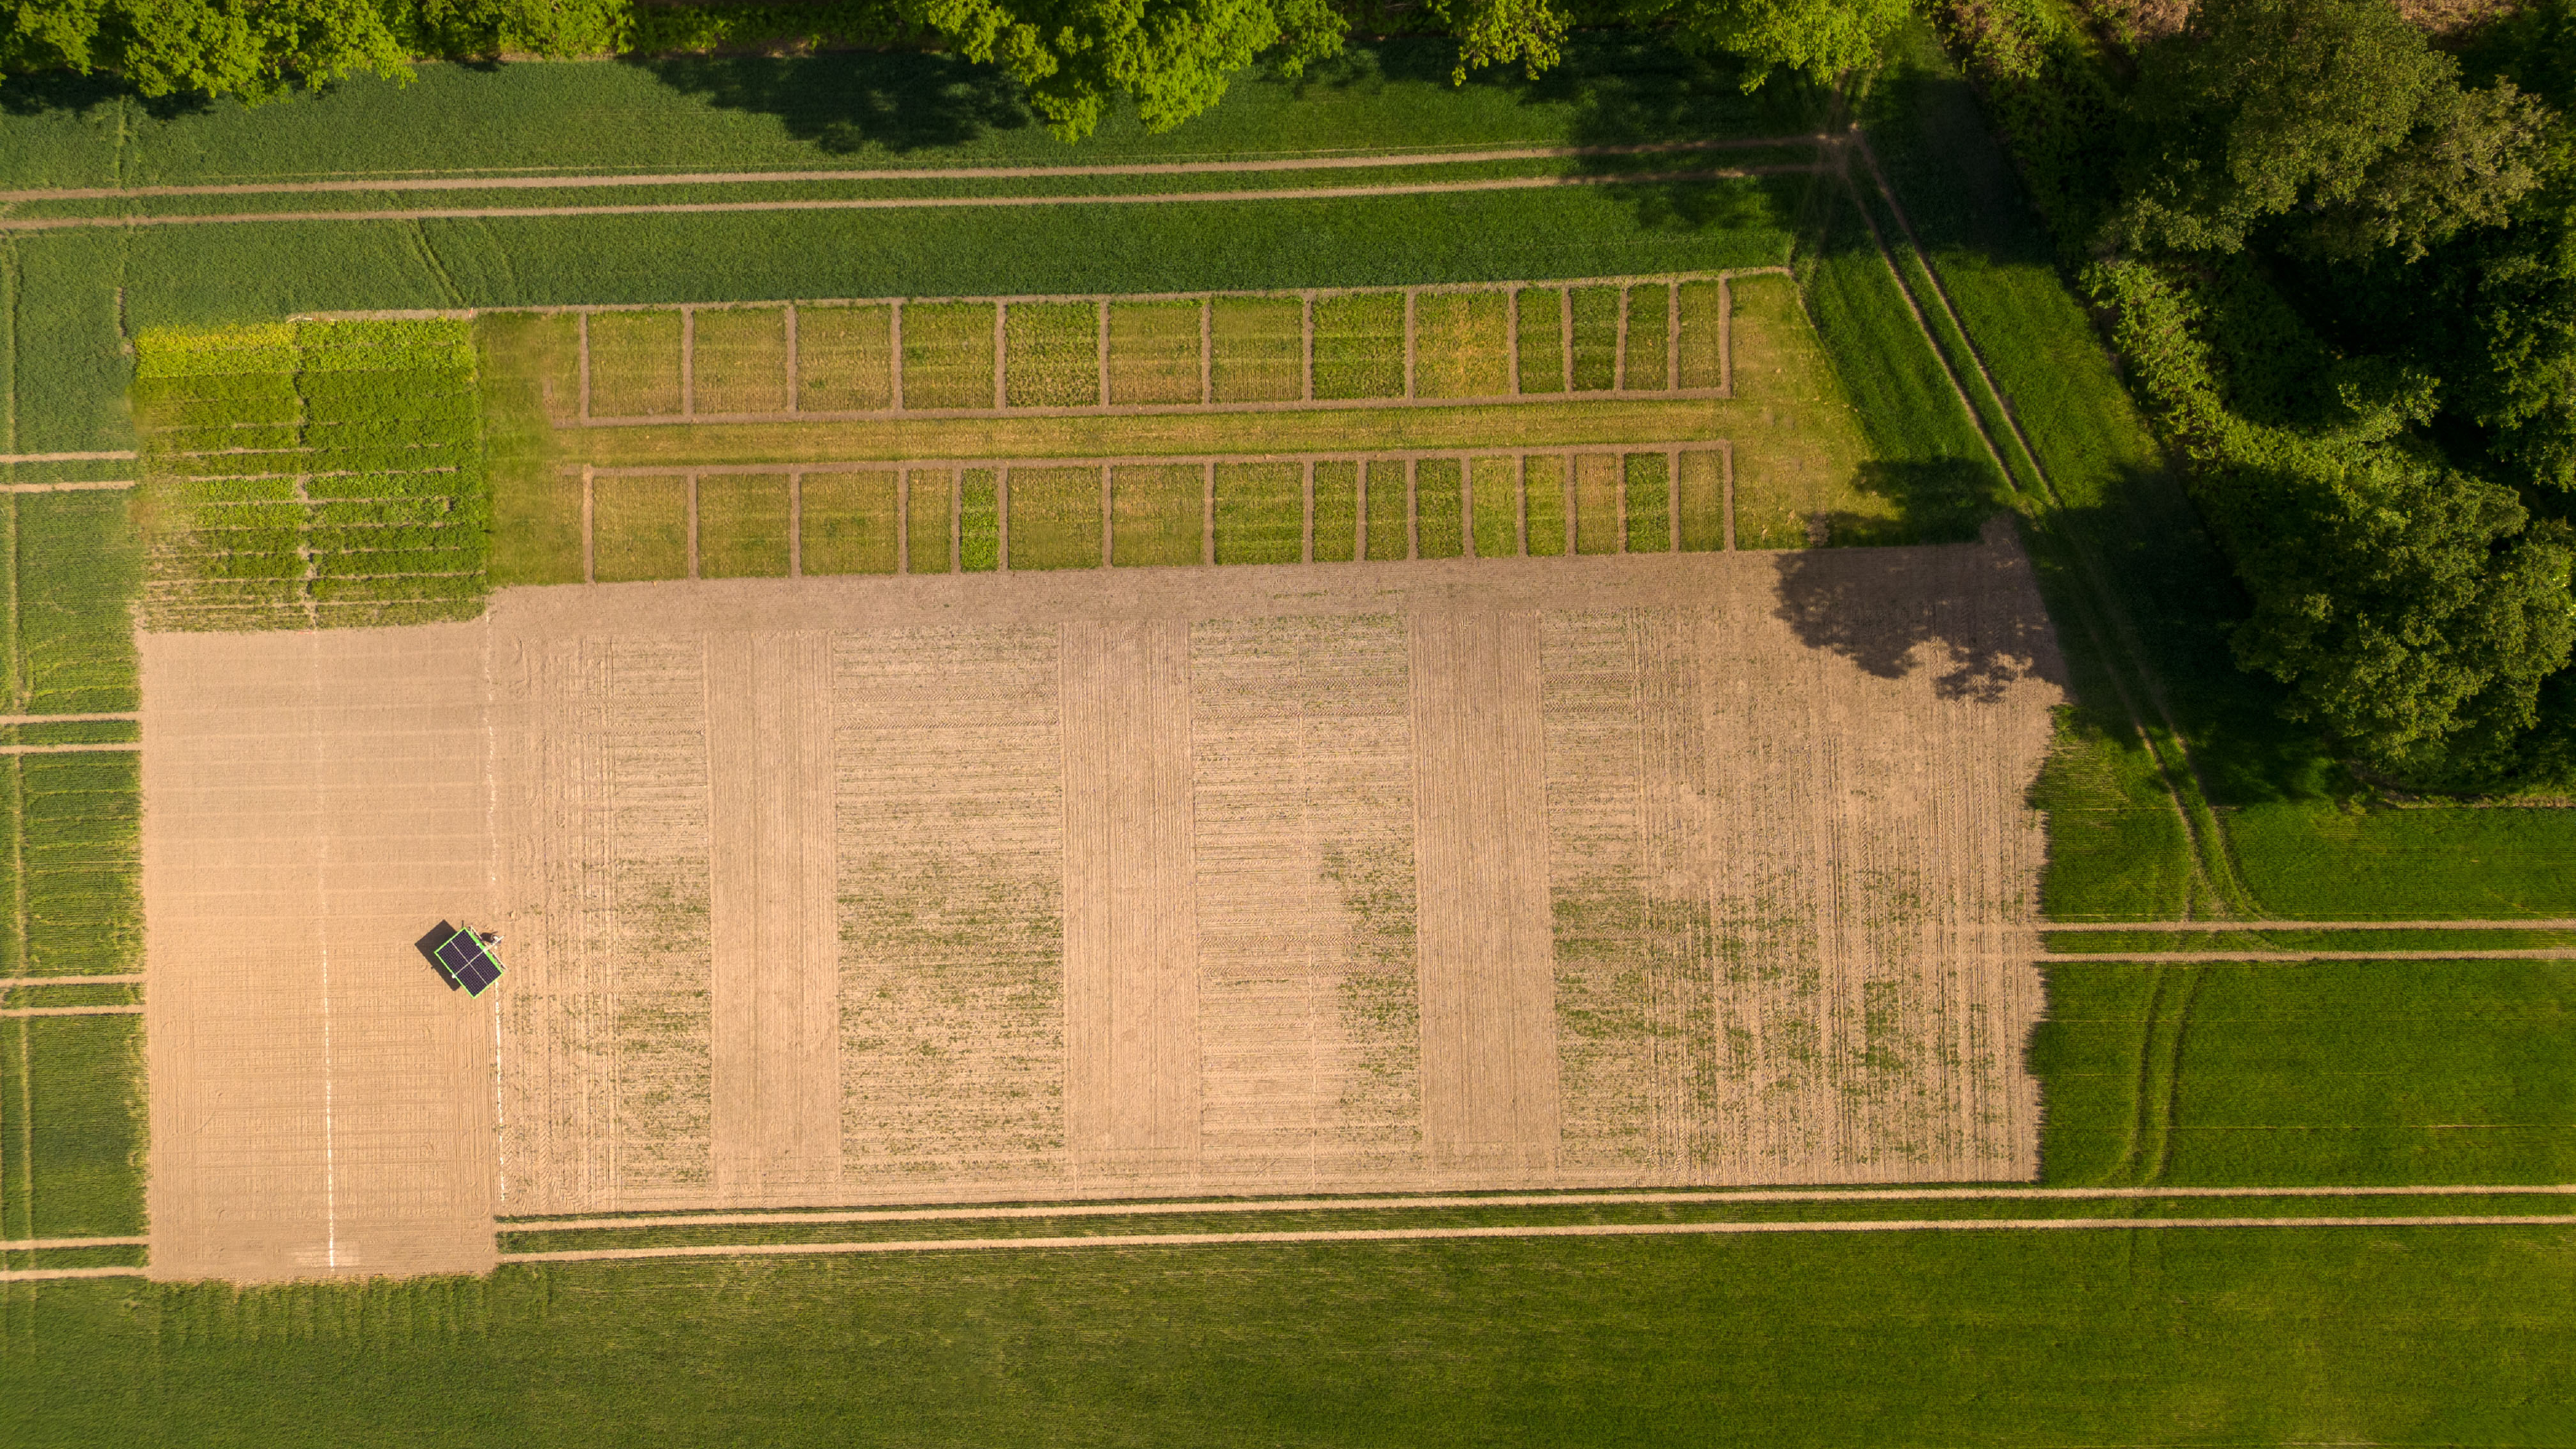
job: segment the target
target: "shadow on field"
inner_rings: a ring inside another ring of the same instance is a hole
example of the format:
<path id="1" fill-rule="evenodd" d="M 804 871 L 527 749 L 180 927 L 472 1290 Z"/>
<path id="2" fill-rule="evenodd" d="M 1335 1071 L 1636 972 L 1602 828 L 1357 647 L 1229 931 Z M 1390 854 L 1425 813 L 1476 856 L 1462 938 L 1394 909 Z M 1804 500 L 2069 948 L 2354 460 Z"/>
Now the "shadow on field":
<path id="1" fill-rule="evenodd" d="M 1816 549 L 1786 552 L 1777 557 L 1777 616 L 1792 625 L 1803 644 L 1841 655 L 1878 678 L 1899 679 L 1925 668 L 1942 669 L 1934 688 L 1940 698 L 1993 702 L 2020 679 L 2039 677 L 2063 685 L 2063 666 L 2044 611 L 2027 585 L 2027 565 L 2012 516 L 1999 514 L 1986 523 L 1981 544 L 1940 550 Z"/>
<path id="2" fill-rule="evenodd" d="M 1020 131 L 1035 123 L 1018 86 L 995 66 L 974 64 L 952 54 L 899 52 L 786 58 L 754 56 L 698 56 L 627 60 L 670 88 L 718 107 L 775 115 L 797 137 L 835 155 L 876 148 L 898 153 L 964 144 L 992 132 Z"/>

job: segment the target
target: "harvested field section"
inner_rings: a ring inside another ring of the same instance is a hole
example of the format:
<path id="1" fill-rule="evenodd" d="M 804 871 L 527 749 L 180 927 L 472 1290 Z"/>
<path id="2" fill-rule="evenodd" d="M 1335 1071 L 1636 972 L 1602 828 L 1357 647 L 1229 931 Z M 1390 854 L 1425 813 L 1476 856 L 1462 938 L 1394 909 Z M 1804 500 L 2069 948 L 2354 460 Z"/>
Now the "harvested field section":
<path id="1" fill-rule="evenodd" d="M 786 317 L 784 308 L 719 308 L 697 310 L 693 316 L 692 381 L 695 414 L 773 413 L 787 411 L 789 390 Z"/>
<path id="2" fill-rule="evenodd" d="M 791 561 L 789 480 L 785 474 L 709 475 L 699 479 L 697 504 L 699 576 L 706 578 L 783 577 L 789 574 Z"/>
<path id="3" fill-rule="evenodd" d="M 144 857 L 152 1155 L 149 1191 L 154 1276 L 259 1279 L 490 1270 L 496 1180 L 491 1003 L 471 1004 L 428 971 L 412 943 L 443 917 L 493 923 L 489 768 L 509 756 L 487 731 L 484 630 L 476 624 L 402 630 L 144 636 Z"/>
<path id="4" fill-rule="evenodd" d="M 1214 401 L 1226 403 L 1297 401 L 1305 395 L 1304 305 L 1299 298 L 1226 298 L 1213 299 L 1208 320 L 1211 344 L 1209 362 Z"/>
<path id="5" fill-rule="evenodd" d="M 1201 1170 L 1203 1117 L 1198 935 L 1191 792 L 1192 758 L 1188 627 L 1176 620 L 1072 621 L 1060 628 L 1064 822 L 1063 949 L 1067 1059 L 1065 1121 L 1076 1177 L 1090 1181 L 1189 1179 Z"/>
<path id="6" fill-rule="evenodd" d="M 1507 456 L 1487 456 L 1470 460 L 1469 489 L 1473 554 L 1480 558 L 1508 558 L 1520 554 L 1519 458 Z"/>
<path id="7" fill-rule="evenodd" d="M 1569 1165 L 1685 1177 L 1718 1157 L 1715 953 L 1710 928 L 1708 797 L 1731 786 L 1714 768 L 1707 734 L 1700 647 L 1708 616 L 1664 609 L 1549 614 L 1542 628 L 1547 801 L 1558 1037 L 1564 1100 L 1563 1144 Z"/>
<path id="8" fill-rule="evenodd" d="M 1005 397 L 1008 406 L 1093 406 L 1100 402 L 1099 308 L 1093 303 L 1009 303 L 1005 323 Z"/>
<path id="9" fill-rule="evenodd" d="M 1513 393 L 1507 292 L 1499 290 L 1425 291 L 1416 297 L 1416 396 L 1429 398 L 1501 397 Z"/>
<path id="10" fill-rule="evenodd" d="M 885 305 L 801 306 L 797 309 L 797 408 L 807 412 L 860 411 L 880 410 L 893 406 L 893 363 L 890 333 L 892 307 Z"/>
<path id="11" fill-rule="evenodd" d="M 1211 1180 L 1319 1185 L 1419 1167 L 1421 1143 L 1408 631 L 1397 617 L 1212 620 L 1191 629 L 1193 803 L 1199 930 L 1198 1016 L 1202 1062 L 1204 1151 Z"/>
<path id="12" fill-rule="evenodd" d="M 1303 557 L 1305 520 L 1304 470 L 1298 463 L 1218 463 L 1216 474 L 1214 555 L 1218 564 L 1257 563 L 1299 563 Z"/>
<path id="13" fill-rule="evenodd" d="M 1317 562 L 1351 562 L 1357 557 L 1357 533 L 1359 522 L 1359 474 L 1361 465 L 1355 462 L 1319 461 L 1314 466 L 1313 560 Z"/>
<path id="14" fill-rule="evenodd" d="M 1525 394 L 1561 394 L 1566 390 L 1565 291 L 1551 287 L 1527 287 L 1517 293 L 1518 392 Z"/>
<path id="15" fill-rule="evenodd" d="M 1140 465 L 1118 467 L 1112 472 L 1113 562 L 1120 567 L 1194 565 L 1203 561 L 1205 513 L 1205 471 L 1194 465 Z"/>
<path id="16" fill-rule="evenodd" d="M 1186 301 L 1137 302 L 1110 302 L 1109 356 L 1110 402 L 1114 405 L 1197 403 L 1203 400 L 1201 303 Z M 1237 375 L 1229 373 L 1228 383 L 1240 381 Z"/>
<path id="17" fill-rule="evenodd" d="M 702 1201 L 714 1188 L 711 1115 L 715 1015 L 711 990 L 708 646 L 697 637 L 547 638 L 495 653 L 496 728 L 508 774 L 497 787 L 510 975 L 498 1000 L 504 1159 L 508 1165 L 505 1213 L 598 1211 Z"/>
<path id="18" fill-rule="evenodd" d="M 901 405 L 908 409 L 989 409 L 995 405 L 995 303 L 930 303 L 904 306 L 902 313 Z"/>
<path id="19" fill-rule="evenodd" d="M 1934 1181 L 2035 1176 L 2038 1096 L 2020 1053 L 2041 1005 L 2038 973 L 1991 926 L 2035 920 L 2044 833 L 2021 795 L 2047 753 L 2060 668 L 2026 558 L 2000 530 L 1988 545 L 1900 551 L 1838 551 L 1780 559 L 1770 580 L 1748 571 L 1698 642 L 1714 788 L 1706 817 L 1714 879 L 1710 927 L 1718 954 L 1716 1176 L 1723 1181 Z"/>
<path id="20" fill-rule="evenodd" d="M 1038 1184 L 1058 1179 L 1066 1166 L 1063 928 L 1064 816 L 1058 723 L 1058 649 L 1052 629 L 887 630 L 836 637 L 833 648 L 841 955 L 842 1172 L 850 1184 Z"/>
<path id="21" fill-rule="evenodd" d="M 898 569 L 898 475 L 892 471 L 809 473 L 801 479 L 801 569 L 806 576 L 852 574 L 893 574 Z"/>
<path id="22" fill-rule="evenodd" d="M 1093 568 L 1101 566 L 1104 528 L 1103 470 L 1097 467 L 1065 468 L 1021 467 L 1010 470 L 1009 567 L 1014 570 Z"/>
<path id="23" fill-rule="evenodd" d="M 1475 1175 L 1553 1174 L 1559 1164 L 1559 1076 L 1548 926 L 1539 622 L 1534 612 L 1471 608 L 1414 616 L 1409 633 L 1411 716 L 1416 792 L 1422 1128 L 1426 1156 L 1434 1170 Z"/>
<path id="24" fill-rule="evenodd" d="M 596 480 L 593 511 L 594 569 L 598 583 L 687 578 L 690 550 L 690 480 L 683 477 L 625 477 Z"/>
<path id="25" fill-rule="evenodd" d="M 1378 292 L 1325 296 L 1314 301 L 1314 396 L 1319 399 L 1400 398 L 1406 396 L 1406 298 L 1401 292 Z"/>
<path id="26" fill-rule="evenodd" d="M 682 316 L 677 310 L 599 312 L 587 318 L 588 341 L 589 415 L 598 418 L 678 415 L 683 411 Z"/>
<path id="27" fill-rule="evenodd" d="M 946 469 L 909 469 L 904 474 L 906 505 L 905 572 L 912 574 L 939 574 L 955 571 L 955 545 L 956 473 Z"/>

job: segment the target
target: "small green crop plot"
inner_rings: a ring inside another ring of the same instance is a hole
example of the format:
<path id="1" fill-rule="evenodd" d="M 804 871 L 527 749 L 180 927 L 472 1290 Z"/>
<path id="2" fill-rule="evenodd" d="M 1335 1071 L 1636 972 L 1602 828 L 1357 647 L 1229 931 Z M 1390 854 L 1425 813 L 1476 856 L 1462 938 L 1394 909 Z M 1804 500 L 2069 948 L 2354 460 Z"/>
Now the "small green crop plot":
<path id="1" fill-rule="evenodd" d="M 0 1164 L 0 1241 L 141 1234 L 145 1228 L 143 1184 L 146 1123 L 142 1018 L 131 1013 L 58 1016 L 0 1022 Z"/>
<path id="2" fill-rule="evenodd" d="M 1359 462 L 1335 461 L 1318 462 L 1314 468 L 1313 558 L 1317 562 L 1352 562 L 1357 556 L 1357 537 L 1359 521 Z"/>
<path id="3" fill-rule="evenodd" d="M 1570 296 L 1573 344 L 1573 387 L 1579 391 L 1604 391 L 1612 388 L 1618 379 L 1618 338 L 1623 289 L 1611 286 L 1591 286 L 1572 289 Z"/>
<path id="4" fill-rule="evenodd" d="M 1455 458 L 1425 458 L 1415 466 L 1416 533 L 1418 556 L 1425 559 L 1456 558 L 1465 553 L 1464 472 L 1461 461 Z"/>
<path id="5" fill-rule="evenodd" d="M 1111 405 L 1176 404 L 1202 402 L 1202 304 L 1194 301 L 1111 302 L 1108 367 Z M 1230 372 L 1229 382 L 1241 380 Z M 1229 322 L 1238 320 L 1230 311 Z"/>
<path id="6" fill-rule="evenodd" d="M 689 479 L 663 476 L 601 479 L 595 484 L 594 519 L 595 538 L 594 572 L 597 582 L 618 582 L 688 578 L 691 553 Z"/>
<path id="7" fill-rule="evenodd" d="M 1668 460 L 1661 454 L 1628 454 L 1623 463 L 1626 518 L 1625 551 L 1632 553 L 1663 553 L 1672 549 L 1672 532 L 1669 512 L 1671 499 Z"/>
<path id="8" fill-rule="evenodd" d="M 1524 394 L 1563 393 L 1566 389 L 1566 294 L 1562 289 L 1550 287 L 1522 288 L 1517 295 L 1518 388 Z"/>
<path id="9" fill-rule="evenodd" d="M 1416 395 L 1428 398 L 1506 397 L 1513 391 L 1509 294 L 1496 288 L 1467 291 L 1426 291 L 1416 296 Z"/>
<path id="10" fill-rule="evenodd" d="M 145 439 L 143 517 L 147 563 L 144 619 L 158 629 L 291 628 L 389 624 L 474 617 L 485 596 L 488 504 L 483 472 L 474 348 L 465 323 L 443 321 L 293 323 L 203 332 L 152 331 L 137 340 L 136 404 Z"/>
<path id="11" fill-rule="evenodd" d="M 1112 482 L 1113 562 L 1119 566 L 1165 566 L 1197 564 L 1203 561 L 1205 498 L 1205 471 L 1198 465 L 1141 465 L 1116 468 Z"/>
<path id="12" fill-rule="evenodd" d="M 1304 396 L 1304 305 L 1299 298 L 1217 297 L 1210 304 L 1210 376 L 1215 402 L 1247 403 L 1297 401 Z"/>
<path id="13" fill-rule="evenodd" d="M 1671 387 L 1672 334 L 1675 329 L 1677 300 L 1671 287 L 1665 284 L 1631 286 L 1626 293 L 1626 347 L 1622 367 L 1621 387 L 1634 391 L 1657 391 Z"/>
<path id="14" fill-rule="evenodd" d="M 1481 558 L 1513 557 L 1519 553 L 1520 515 L 1519 482 L 1520 460 L 1512 456 L 1475 458 L 1470 466 L 1471 529 L 1475 555 Z"/>
<path id="15" fill-rule="evenodd" d="M 803 306 L 796 309 L 797 408 L 804 412 L 873 411 L 892 406 L 891 306 L 861 304 L 837 306 Z"/>
<path id="16" fill-rule="evenodd" d="M 955 570 L 954 532 L 956 499 L 956 475 L 951 469 L 909 469 L 905 474 L 905 572 L 915 574 L 945 574 Z"/>
<path id="17" fill-rule="evenodd" d="M 1293 463 L 1218 464 L 1215 506 L 1215 547 L 1217 563 L 1298 563 L 1303 556 L 1305 500 L 1302 467 Z"/>
<path id="18" fill-rule="evenodd" d="M 962 469 L 958 476 L 957 548 L 960 569 L 965 572 L 989 572 L 998 569 L 1001 559 L 999 481 L 996 469 Z"/>
<path id="19" fill-rule="evenodd" d="M 1006 403 L 1014 407 L 1056 407 L 1097 405 L 1101 400 L 1100 305 L 1087 303 L 1011 303 L 1006 308 L 1005 341 Z"/>
<path id="20" fill-rule="evenodd" d="M 597 417 L 677 416 L 684 411 L 683 317 L 675 310 L 605 311 L 586 318 L 590 414 Z"/>
<path id="21" fill-rule="evenodd" d="M 704 578 L 783 577 L 791 573 L 791 516 L 789 479 L 783 474 L 726 474 L 702 476 L 698 484 L 697 512 L 699 576 Z"/>
<path id="22" fill-rule="evenodd" d="M 901 405 L 908 409 L 988 409 L 995 406 L 995 302 L 957 302 L 908 305 L 901 310 Z"/>
<path id="23" fill-rule="evenodd" d="M 1412 506 L 1409 464 L 1396 459 L 1367 462 L 1364 475 L 1365 557 L 1371 561 L 1403 560 L 1412 557 Z"/>
<path id="24" fill-rule="evenodd" d="M 1402 398 L 1406 391 L 1406 298 L 1399 292 L 1372 292 L 1323 297 L 1314 303 L 1314 396 L 1319 399 Z"/>
<path id="25" fill-rule="evenodd" d="M 718 308 L 696 310 L 691 317 L 692 343 L 690 347 L 692 411 L 698 415 L 771 414 L 787 411 L 789 390 L 786 312 L 776 308 Z"/>
<path id="26" fill-rule="evenodd" d="M 891 471 L 808 473 L 801 482 L 800 553 L 802 572 L 807 575 L 890 574 L 897 572 L 899 549 L 897 474 Z"/>
<path id="27" fill-rule="evenodd" d="M 1541 456 L 1528 459 L 1524 479 L 1528 554 L 1534 557 L 1558 557 L 1568 552 L 1567 461 L 1563 456 Z"/>
<path id="28" fill-rule="evenodd" d="M 1103 537 L 1103 478 L 1101 468 L 1013 468 L 1009 475 L 1008 551 L 1011 570 L 1034 570 L 1093 568 L 1100 566 Z"/>

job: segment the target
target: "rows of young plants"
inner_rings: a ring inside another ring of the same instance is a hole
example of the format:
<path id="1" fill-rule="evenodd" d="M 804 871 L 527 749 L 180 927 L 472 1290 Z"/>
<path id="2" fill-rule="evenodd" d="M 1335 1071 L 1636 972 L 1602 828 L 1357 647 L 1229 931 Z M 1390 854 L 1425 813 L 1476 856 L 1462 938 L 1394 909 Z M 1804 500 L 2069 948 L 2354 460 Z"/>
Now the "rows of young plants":
<path id="1" fill-rule="evenodd" d="M 483 477 L 473 352 L 466 323 L 448 321 L 294 322 L 193 332 L 149 330 L 138 340 L 135 400 L 144 443 L 145 622 L 151 627 L 244 629 L 382 625 L 474 617 L 486 592 L 488 493 Z"/>

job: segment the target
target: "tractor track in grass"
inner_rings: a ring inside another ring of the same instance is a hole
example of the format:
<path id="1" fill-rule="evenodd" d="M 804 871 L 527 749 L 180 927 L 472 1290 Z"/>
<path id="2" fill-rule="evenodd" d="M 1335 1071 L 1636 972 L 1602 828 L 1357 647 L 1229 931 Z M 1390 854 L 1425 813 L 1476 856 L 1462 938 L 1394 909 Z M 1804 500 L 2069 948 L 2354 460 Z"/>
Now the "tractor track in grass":
<path id="1" fill-rule="evenodd" d="M 1003 1221 L 1057 1218 L 1137 1217 L 1318 1211 L 1478 1210 L 1495 1208 L 1982 1201 L 2100 1201 L 2527 1196 L 2576 1196 L 2576 1184 L 2412 1185 L 2318 1185 L 2283 1187 L 2051 1187 L 2035 1186 L 1857 1189 L 1768 1189 L 1685 1192 L 1648 1191 L 1083 1203 L 1030 1206 L 968 1206 L 796 1212 L 681 1213 L 619 1217 L 503 1219 L 495 1229 L 508 1235 L 553 1232 L 947 1221 Z"/>
<path id="2" fill-rule="evenodd" d="M 570 189 L 861 182 L 1203 175 L 1348 170 L 1750 150 L 1824 144 L 1825 135 L 1808 134 L 1775 137 L 1590 146 L 1495 148 L 1461 151 L 1406 151 L 1246 161 L 1119 163 L 1074 166 L 834 169 L 741 172 L 585 173 L 318 181 L 180 184 L 114 188 L 40 188 L 0 191 L 0 204 L 203 196 Z"/>
<path id="3" fill-rule="evenodd" d="M 2309 1217 L 1948 1219 L 1520 1225 L 948 1239 L 829 1243 L 693 1245 L 499 1254 L 502 1264 L 613 1260 L 907 1253 L 1025 1249 L 1140 1248 L 1592 1237 L 1662 1237 L 1797 1233 L 2137 1230 L 2203 1228 L 2576 1227 L 2576 1214 Z"/>
<path id="4" fill-rule="evenodd" d="M 1807 164 L 1578 176 L 1512 177 L 1372 186 L 1298 187 L 1189 192 L 1006 196 L 815 198 L 756 201 L 537 207 L 478 207 L 25 218 L 0 216 L 0 234 L 52 230 L 294 222 L 360 222 L 825 211 L 1212 203 L 1290 200 L 1338 200 L 1604 186 L 1649 185 L 1745 179 L 1756 176 L 1815 173 L 1819 167 Z"/>

